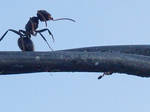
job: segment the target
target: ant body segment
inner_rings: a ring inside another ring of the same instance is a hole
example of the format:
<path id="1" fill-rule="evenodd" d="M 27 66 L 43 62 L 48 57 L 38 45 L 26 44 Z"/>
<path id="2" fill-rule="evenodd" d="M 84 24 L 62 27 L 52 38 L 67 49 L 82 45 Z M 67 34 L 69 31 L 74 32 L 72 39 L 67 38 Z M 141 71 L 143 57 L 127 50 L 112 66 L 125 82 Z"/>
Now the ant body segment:
<path id="1" fill-rule="evenodd" d="M 12 29 L 8 29 L 3 35 L 0 39 L 0 41 L 4 38 L 6 34 L 10 31 L 14 33 L 15 33 L 20 36 L 18 40 L 18 44 L 19 48 L 23 51 L 34 51 L 34 47 L 33 43 L 31 39 L 31 36 L 36 36 L 37 34 L 41 34 L 40 35 L 46 43 L 51 50 L 53 50 L 48 43 L 46 39 L 43 35 L 42 32 L 43 32 L 47 31 L 51 36 L 53 40 L 54 43 L 54 39 L 55 40 L 53 35 L 49 29 L 48 28 L 40 29 L 42 30 L 37 30 L 39 23 L 39 21 L 44 22 L 45 22 L 46 28 L 47 26 L 47 21 L 52 20 L 52 21 L 65 20 L 69 20 L 73 22 L 75 22 L 75 20 L 69 18 L 65 18 L 53 19 L 53 18 L 50 13 L 49 13 L 45 10 L 38 10 L 37 12 L 37 16 L 30 17 L 30 18 L 26 25 L 25 26 L 25 30 L 21 30 L 17 31 Z"/>

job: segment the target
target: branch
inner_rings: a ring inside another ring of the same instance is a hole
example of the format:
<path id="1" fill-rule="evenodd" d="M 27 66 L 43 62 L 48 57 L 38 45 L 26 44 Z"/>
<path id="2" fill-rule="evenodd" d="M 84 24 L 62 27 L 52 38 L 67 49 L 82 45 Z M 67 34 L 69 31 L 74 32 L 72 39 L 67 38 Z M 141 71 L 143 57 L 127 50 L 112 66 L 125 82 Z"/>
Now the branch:
<path id="1" fill-rule="evenodd" d="M 6 74 L 16 74 L 23 73 L 44 72 L 112 72 L 123 73 L 144 77 L 150 77 L 150 48 L 149 46 L 141 45 L 138 45 L 134 46 L 110 46 L 94 47 L 82 48 L 66 50 L 49 52 L 0 52 L 0 73 L 1 75 Z"/>
<path id="2" fill-rule="evenodd" d="M 123 53 L 132 54 L 141 55 L 150 56 L 150 45 L 116 45 L 112 46 L 100 46 L 90 47 L 78 48 L 74 49 L 60 50 L 61 51 L 76 51 L 80 52 L 78 51 L 83 52 L 99 52 L 97 51 L 106 52 L 116 52 Z"/>

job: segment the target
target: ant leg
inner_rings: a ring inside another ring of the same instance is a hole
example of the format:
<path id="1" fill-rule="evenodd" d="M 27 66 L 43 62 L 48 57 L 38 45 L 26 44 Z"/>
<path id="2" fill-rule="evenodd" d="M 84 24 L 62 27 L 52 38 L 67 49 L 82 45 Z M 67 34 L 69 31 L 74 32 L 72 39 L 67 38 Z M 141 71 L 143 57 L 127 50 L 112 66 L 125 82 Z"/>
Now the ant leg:
<path id="1" fill-rule="evenodd" d="M 38 32 L 47 44 L 49 48 L 53 51 L 53 50 L 48 43 L 46 39 L 42 34 L 41 32 Z"/>
<path id="2" fill-rule="evenodd" d="M 22 30 L 19 30 L 19 33 L 21 33 L 25 35 L 26 35 L 26 31 Z"/>
<path id="3" fill-rule="evenodd" d="M 24 35 L 17 31 L 12 29 L 8 29 L 3 35 L 0 39 L 0 41 L 3 39 L 8 32 L 9 31 L 10 31 L 17 34 L 21 37 L 25 36 Z"/>
<path id="4" fill-rule="evenodd" d="M 44 29 L 35 31 L 35 32 L 40 33 L 46 31 L 48 31 L 49 35 L 51 35 L 54 43 L 55 40 L 54 37 L 50 30 L 46 28 Z"/>

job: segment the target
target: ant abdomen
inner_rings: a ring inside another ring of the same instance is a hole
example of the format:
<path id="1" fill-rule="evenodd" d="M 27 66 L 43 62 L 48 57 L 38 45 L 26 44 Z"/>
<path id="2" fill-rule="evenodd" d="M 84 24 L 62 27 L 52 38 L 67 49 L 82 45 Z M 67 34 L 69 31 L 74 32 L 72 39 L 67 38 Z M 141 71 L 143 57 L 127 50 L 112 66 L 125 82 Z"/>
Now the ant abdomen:
<path id="1" fill-rule="evenodd" d="M 34 47 L 33 43 L 31 39 L 26 37 L 20 37 L 18 40 L 18 44 L 19 48 L 23 51 L 34 51 Z"/>

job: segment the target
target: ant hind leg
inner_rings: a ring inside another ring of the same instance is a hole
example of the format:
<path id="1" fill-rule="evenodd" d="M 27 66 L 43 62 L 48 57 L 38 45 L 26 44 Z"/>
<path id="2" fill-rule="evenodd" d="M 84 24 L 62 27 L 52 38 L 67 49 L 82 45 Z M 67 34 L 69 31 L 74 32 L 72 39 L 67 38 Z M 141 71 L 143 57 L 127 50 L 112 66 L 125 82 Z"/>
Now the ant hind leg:
<path id="1" fill-rule="evenodd" d="M 3 35 L 0 39 L 0 41 L 3 39 L 8 32 L 9 31 L 10 31 L 17 34 L 21 37 L 25 36 L 24 35 L 17 31 L 12 29 L 8 29 Z"/>

